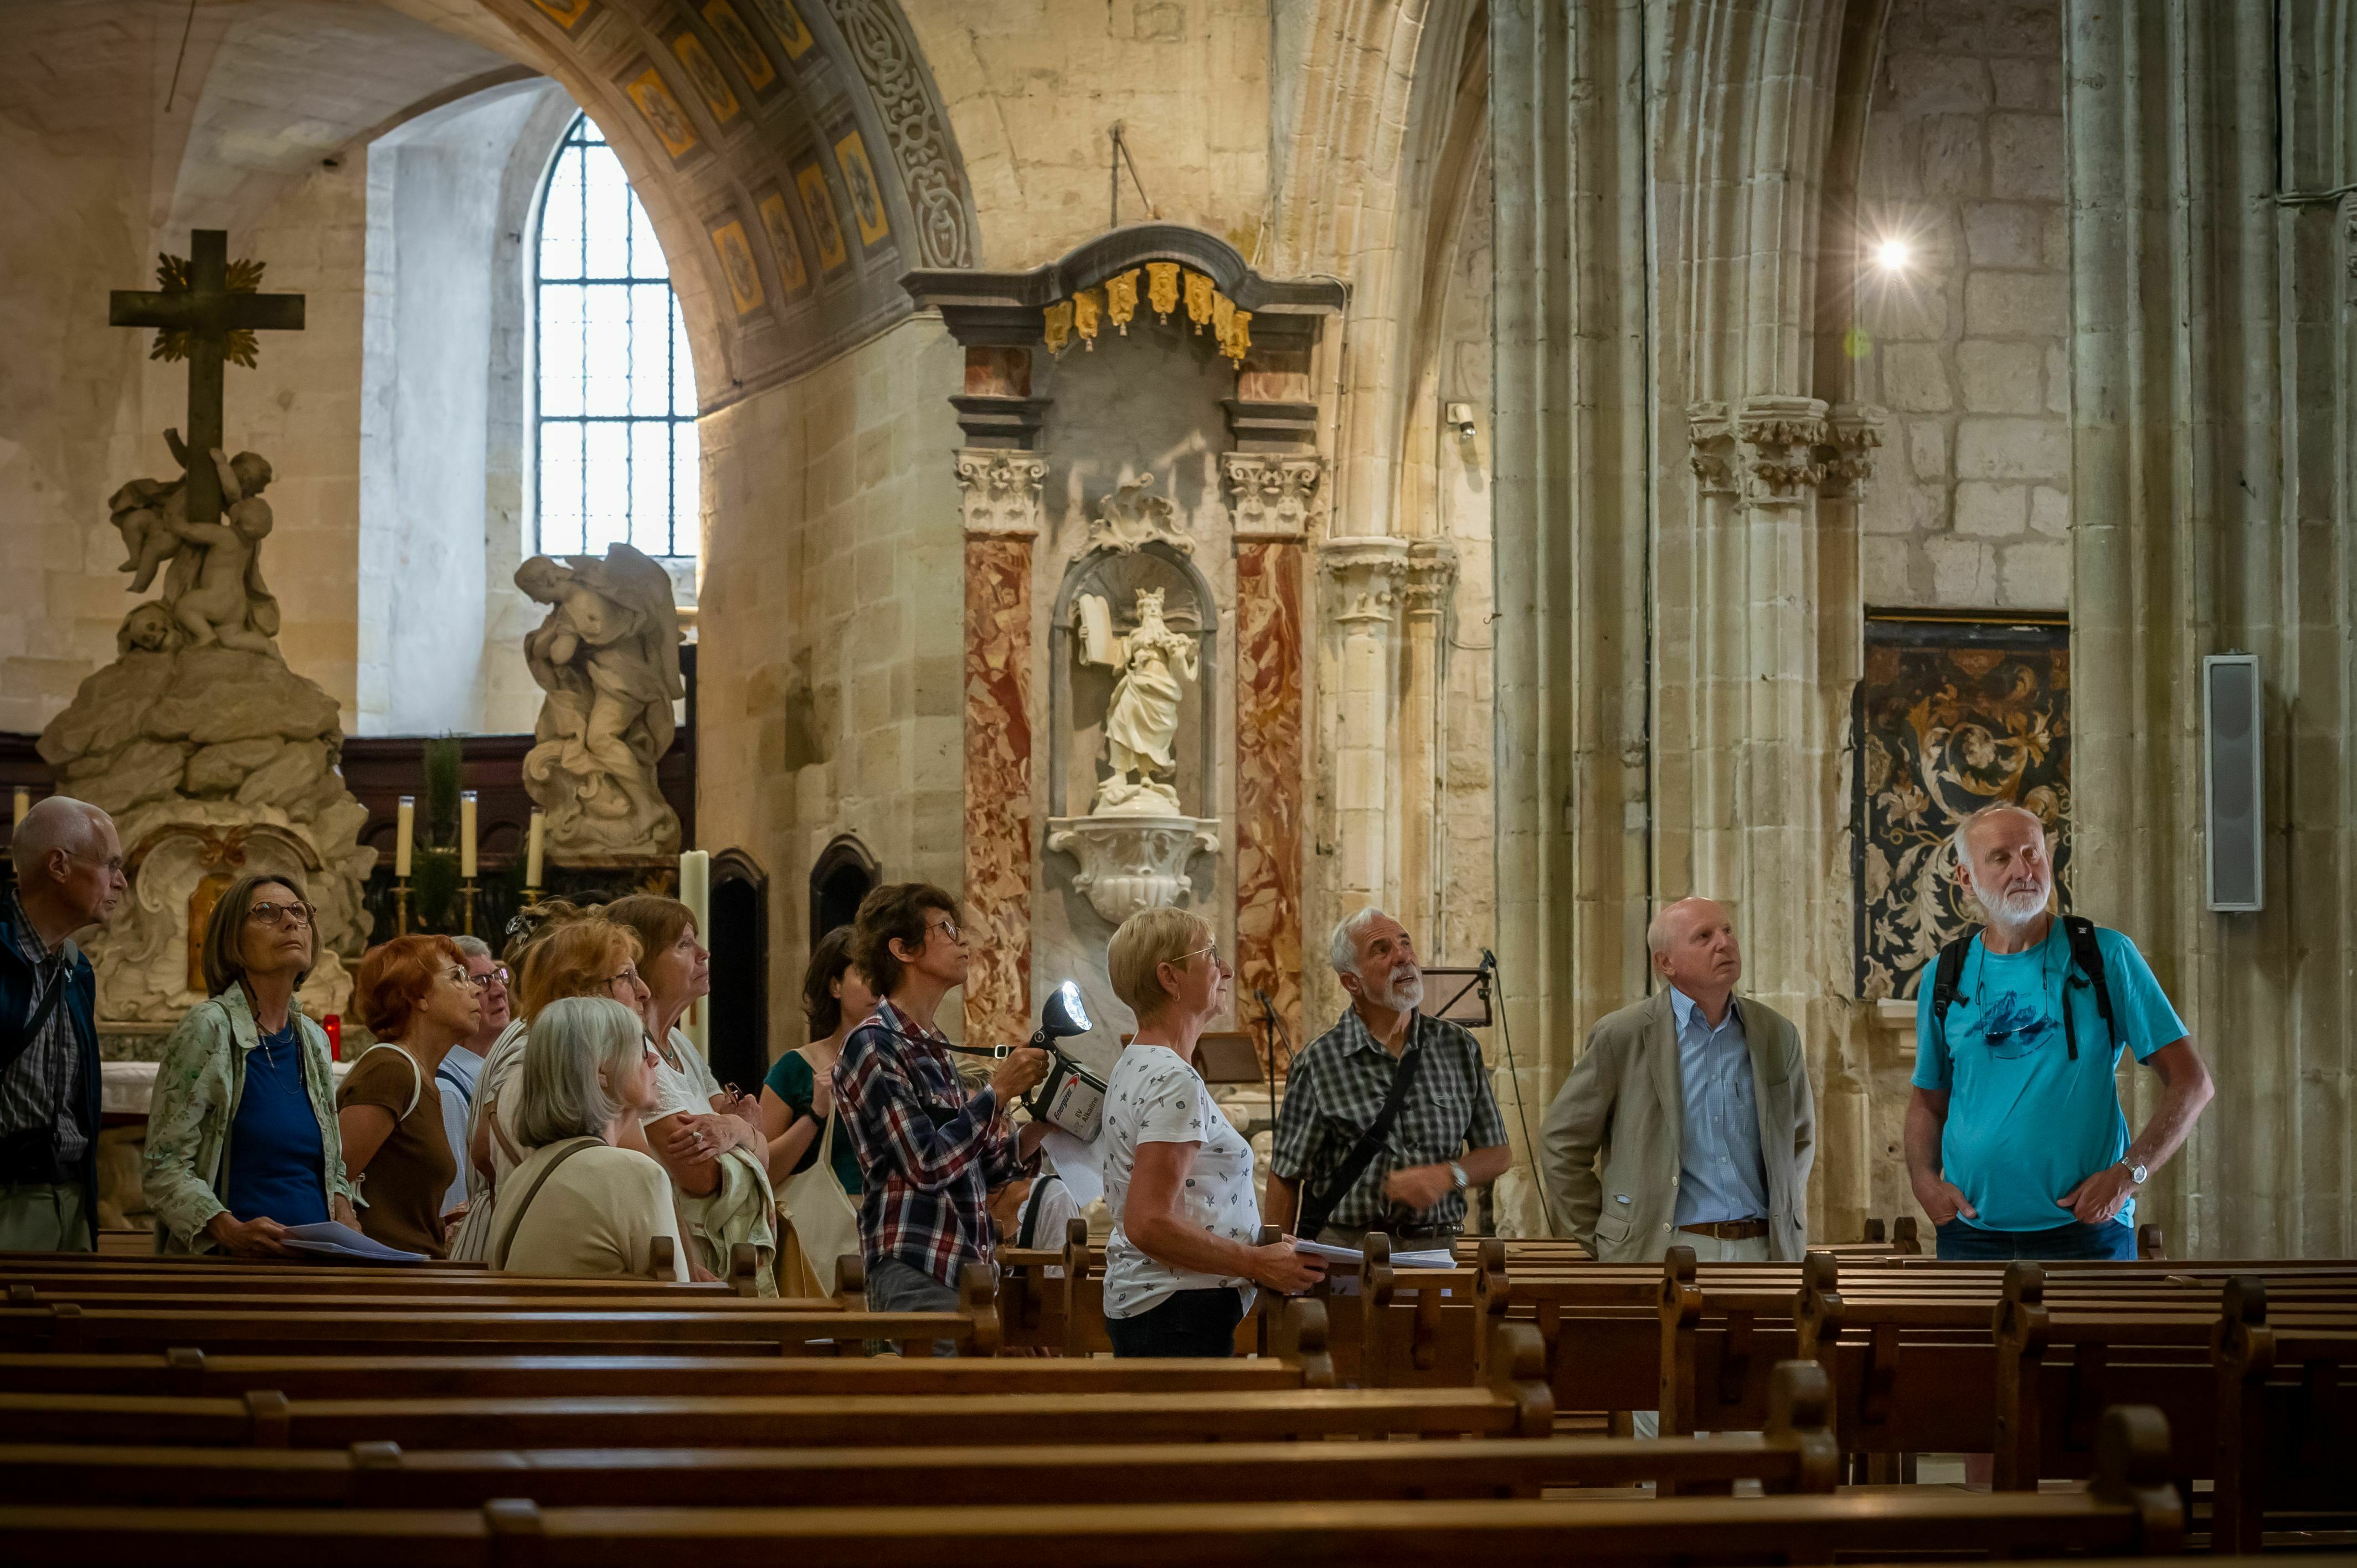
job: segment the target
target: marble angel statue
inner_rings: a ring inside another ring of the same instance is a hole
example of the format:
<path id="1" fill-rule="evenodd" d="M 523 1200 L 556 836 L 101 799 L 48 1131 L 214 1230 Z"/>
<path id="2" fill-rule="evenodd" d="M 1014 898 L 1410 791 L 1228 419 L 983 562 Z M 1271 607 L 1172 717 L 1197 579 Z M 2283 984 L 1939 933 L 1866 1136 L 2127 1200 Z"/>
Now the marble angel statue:
<path id="1" fill-rule="evenodd" d="M 1198 681 L 1200 673 L 1196 639 L 1168 627 L 1164 618 L 1165 591 L 1140 588 L 1135 598 L 1135 627 L 1125 636 L 1114 633 L 1107 600 L 1097 595 L 1081 594 L 1074 606 L 1082 661 L 1121 671 L 1105 714 L 1104 730 L 1111 775 L 1100 783 L 1092 815 L 1179 815 L 1176 787 L 1156 776 L 1175 770 L 1173 749 L 1185 683 Z"/>
<path id="2" fill-rule="evenodd" d="M 222 511 L 219 522 L 197 523 L 188 521 L 186 476 L 171 481 L 135 478 L 109 499 L 113 522 L 125 539 L 126 559 L 119 570 L 135 574 L 131 590 L 145 593 L 161 568 L 165 575 L 159 607 L 143 604 L 131 614 L 140 624 L 135 639 L 143 649 L 213 645 L 274 656 L 280 608 L 261 577 L 260 547 L 274 526 L 271 506 L 260 494 L 274 477 L 269 461 L 253 451 L 240 452 L 233 459 L 217 448 L 208 455 L 219 478 Z M 185 468 L 188 454 L 175 431 L 166 437 Z"/>
<path id="3" fill-rule="evenodd" d="M 547 814 L 548 850 L 554 854 L 673 854 L 679 849 L 681 823 L 657 787 L 656 768 L 675 736 L 673 702 L 684 693 L 678 650 L 682 639 L 670 577 L 662 565 L 628 544 L 617 543 L 605 557 L 533 557 L 514 574 L 518 588 L 550 612 L 523 642 L 528 667 L 546 694 L 523 769 L 528 792 Z"/>

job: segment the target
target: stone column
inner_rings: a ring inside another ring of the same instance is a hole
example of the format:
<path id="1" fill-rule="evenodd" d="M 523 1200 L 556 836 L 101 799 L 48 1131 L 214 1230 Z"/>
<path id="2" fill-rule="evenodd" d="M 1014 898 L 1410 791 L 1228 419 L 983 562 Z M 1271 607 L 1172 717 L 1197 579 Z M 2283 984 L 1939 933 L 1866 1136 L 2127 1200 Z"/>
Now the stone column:
<path id="1" fill-rule="evenodd" d="M 1325 461 L 1317 456 L 1233 452 L 1222 456 L 1222 471 L 1232 497 L 1232 533 L 1236 546 L 1236 1004 L 1239 1019 L 1250 1027 L 1259 1017 L 1252 993 L 1265 991 L 1289 1037 L 1301 1045 L 1303 946 L 1303 719 L 1301 572 L 1304 541 L 1322 509 Z"/>
<path id="2" fill-rule="evenodd" d="M 1404 581 L 1400 697 L 1395 779 L 1399 917 L 1426 951 L 1437 952 L 1442 876 L 1438 833 L 1441 761 L 1440 733 L 1447 692 L 1446 639 L 1458 568 L 1455 550 L 1442 539 L 1419 537 L 1409 542 Z"/>
<path id="3" fill-rule="evenodd" d="M 1384 903 L 1390 883 L 1389 789 L 1395 633 L 1408 564 L 1408 542 L 1402 537 L 1329 538 L 1321 549 L 1321 564 L 1329 580 L 1331 623 L 1338 641 L 1337 682 L 1329 705 L 1338 722 L 1330 798 L 1338 865 L 1337 910 L 1343 916 L 1365 905 Z"/>
<path id="4" fill-rule="evenodd" d="M 1032 654 L 1032 554 L 1040 526 L 1045 457 L 1028 452 L 965 446 L 954 454 L 964 533 L 964 906 L 974 963 L 963 989 L 964 1039 L 974 1044 L 1018 1043 L 1029 1034 L 1030 897 L 1035 865 L 1030 708 Z"/>

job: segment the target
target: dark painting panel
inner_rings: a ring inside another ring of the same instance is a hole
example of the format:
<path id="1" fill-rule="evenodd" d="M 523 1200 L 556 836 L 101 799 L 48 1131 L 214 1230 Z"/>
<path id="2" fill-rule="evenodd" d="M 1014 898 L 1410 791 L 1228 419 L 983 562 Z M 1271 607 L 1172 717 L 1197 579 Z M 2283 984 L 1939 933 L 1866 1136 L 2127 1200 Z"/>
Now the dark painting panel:
<path id="1" fill-rule="evenodd" d="M 1913 998 L 1921 972 L 1946 941 L 1979 922 L 1978 908 L 1955 885 L 1948 845 L 1957 822 L 1975 810 L 2001 800 L 2022 804 L 2045 822 L 2065 908 L 2070 852 L 2069 634 L 2061 624 L 1868 618 L 1865 675 L 1855 706 L 1854 892 L 1857 912 L 1857 993 L 1865 999 Z"/>

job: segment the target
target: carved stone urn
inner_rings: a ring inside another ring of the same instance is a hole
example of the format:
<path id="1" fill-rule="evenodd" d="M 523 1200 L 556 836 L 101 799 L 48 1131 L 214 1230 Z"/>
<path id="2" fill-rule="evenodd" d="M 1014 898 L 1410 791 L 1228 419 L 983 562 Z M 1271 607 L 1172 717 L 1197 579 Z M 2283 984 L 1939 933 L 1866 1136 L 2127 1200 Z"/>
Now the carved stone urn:
<path id="1" fill-rule="evenodd" d="M 1071 854 L 1081 867 L 1071 885 L 1108 923 L 1116 926 L 1142 910 L 1187 903 L 1195 894 L 1195 885 L 1186 869 L 1194 855 L 1219 852 L 1218 820 L 1179 816 L 1097 815 L 1085 817 L 1050 819 L 1048 849 Z"/>

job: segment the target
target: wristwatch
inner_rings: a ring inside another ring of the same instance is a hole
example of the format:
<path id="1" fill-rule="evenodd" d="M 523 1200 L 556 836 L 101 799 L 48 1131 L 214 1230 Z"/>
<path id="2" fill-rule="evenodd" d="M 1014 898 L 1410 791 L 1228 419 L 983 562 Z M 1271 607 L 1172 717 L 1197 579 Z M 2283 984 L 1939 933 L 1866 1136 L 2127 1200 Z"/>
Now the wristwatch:
<path id="1" fill-rule="evenodd" d="M 1448 1163 L 1448 1168 L 1451 1176 L 1453 1190 L 1458 1192 L 1464 1191 L 1469 1184 L 1468 1175 L 1460 1164 L 1452 1161 Z"/>
<path id="2" fill-rule="evenodd" d="M 2146 1183 L 2149 1174 L 2147 1165 L 2132 1163 L 2124 1157 L 2120 1163 L 2126 1165 L 2132 1183 L 2140 1187 Z"/>

